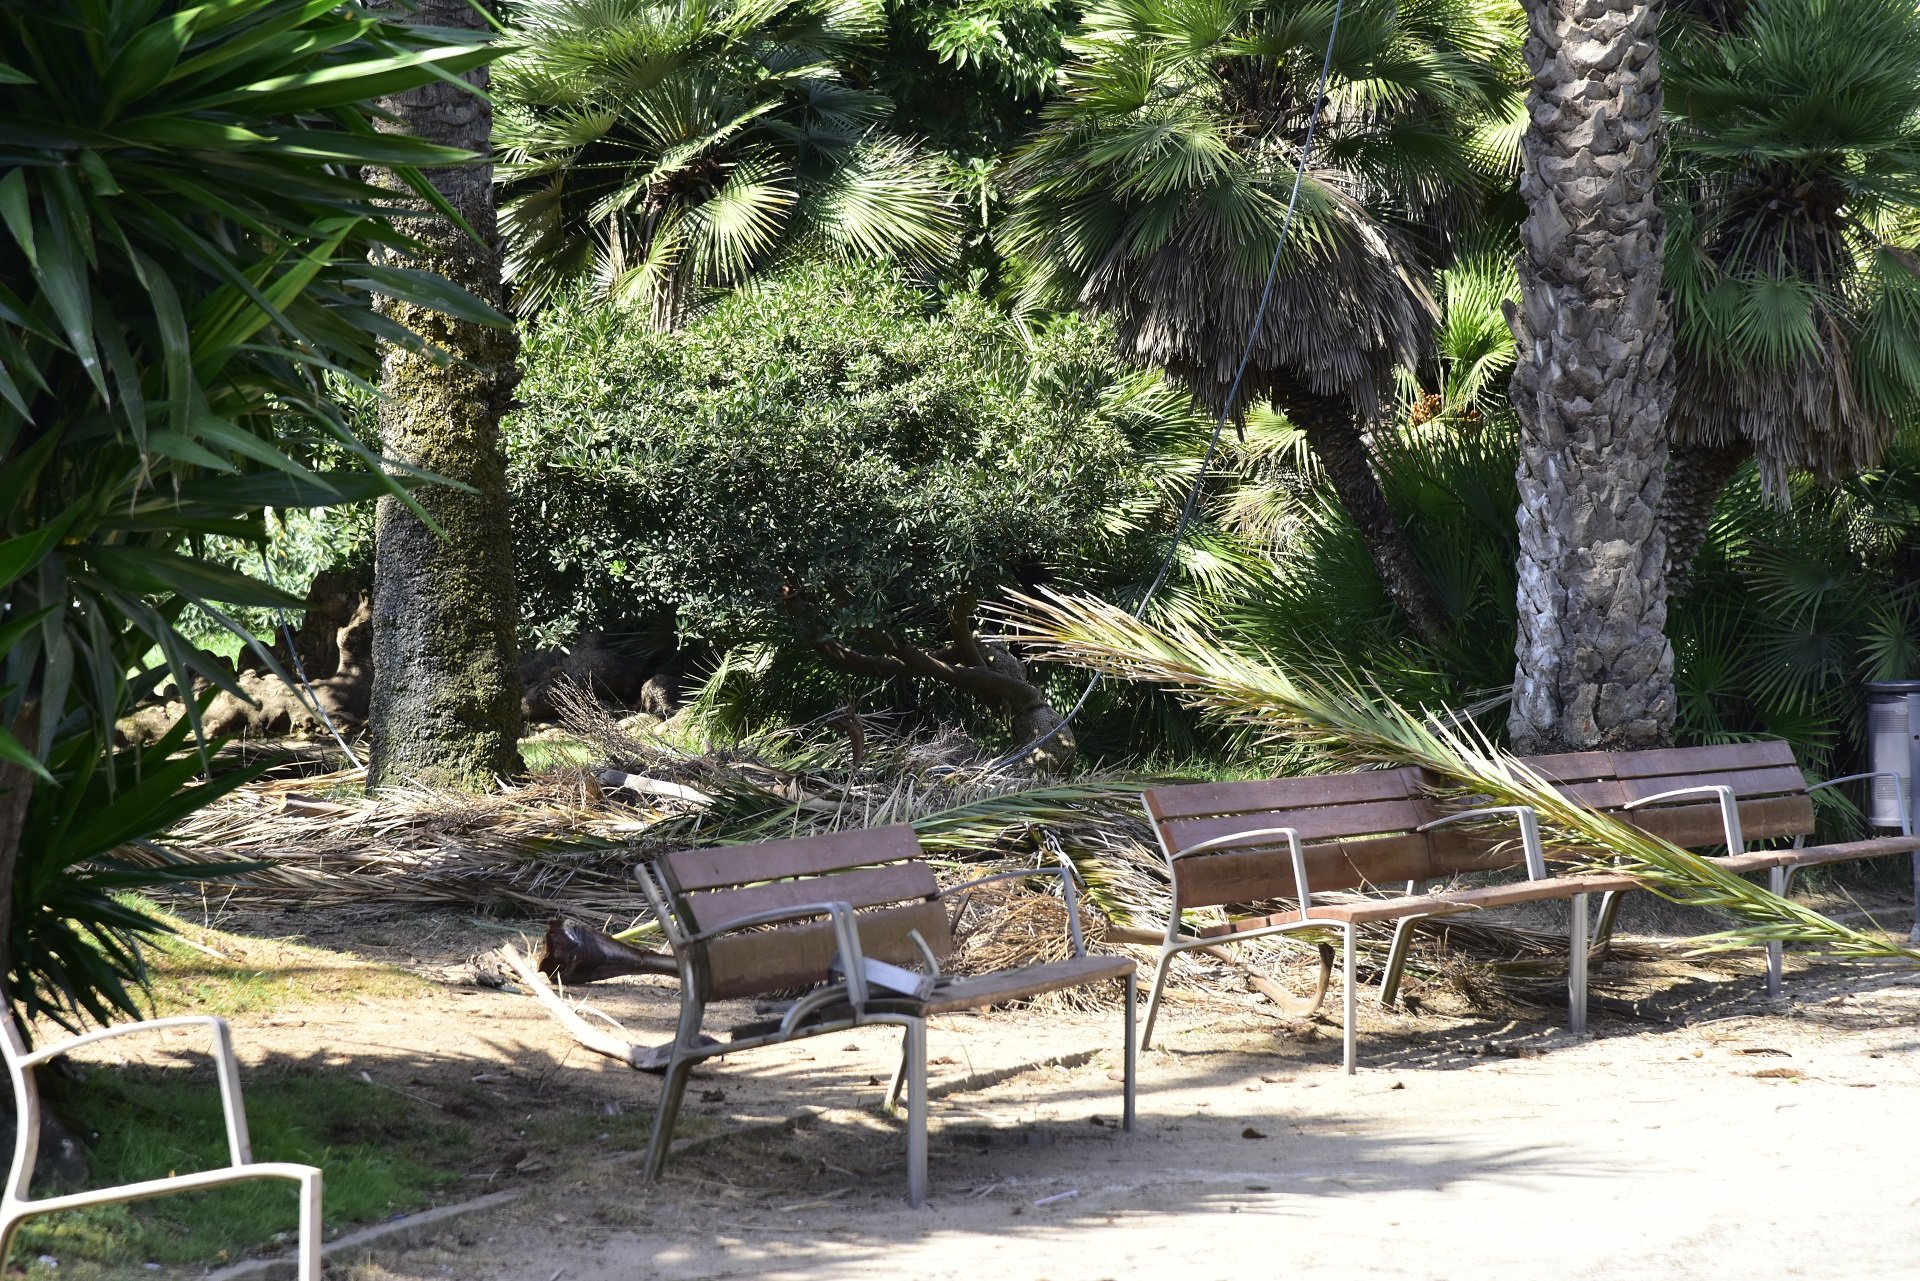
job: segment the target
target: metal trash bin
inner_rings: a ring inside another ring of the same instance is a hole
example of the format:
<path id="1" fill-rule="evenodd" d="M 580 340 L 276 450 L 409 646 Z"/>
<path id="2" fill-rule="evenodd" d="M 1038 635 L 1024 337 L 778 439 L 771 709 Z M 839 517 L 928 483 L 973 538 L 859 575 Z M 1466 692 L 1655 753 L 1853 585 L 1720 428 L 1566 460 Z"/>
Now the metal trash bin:
<path id="1" fill-rule="evenodd" d="M 1915 778 L 1920 776 L 1920 681 L 1896 681 L 1865 684 L 1869 770 L 1895 772 L 1902 782 L 1898 788 L 1885 778 L 1873 780 L 1868 807 L 1868 821 L 1878 829 L 1920 831 L 1920 816 L 1913 808 Z M 1910 939 L 1920 943 L 1920 852 L 1913 855 L 1915 914 Z M 1902 824 L 1903 816 L 1912 827 Z"/>
<path id="2" fill-rule="evenodd" d="M 1920 758 L 1920 681 L 1870 682 L 1865 687 L 1869 770 L 1894 772 L 1902 778 L 1908 798 L 1913 796 L 1913 781 Z M 1889 779 L 1874 779 L 1870 795 L 1868 818 L 1873 827 L 1897 830 L 1901 829 L 1901 796 Z"/>

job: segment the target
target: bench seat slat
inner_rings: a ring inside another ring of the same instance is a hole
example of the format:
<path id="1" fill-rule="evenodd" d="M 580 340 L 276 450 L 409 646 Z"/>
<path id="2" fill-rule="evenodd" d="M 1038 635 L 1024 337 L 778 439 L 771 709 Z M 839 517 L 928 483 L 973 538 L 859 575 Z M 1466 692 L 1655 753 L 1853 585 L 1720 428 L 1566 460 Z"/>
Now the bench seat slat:
<path id="1" fill-rule="evenodd" d="M 660 856 L 674 884 L 683 891 L 715 889 L 844 870 L 923 857 L 912 828 L 906 824 L 770 842 L 749 846 L 716 847 L 677 851 Z"/>
<path id="2" fill-rule="evenodd" d="M 944 980 L 921 1006 L 928 1015 L 974 1009 L 1111 979 L 1126 979 L 1135 971 L 1135 962 L 1119 955 L 1088 955 L 975 976 L 965 976 Z M 875 1004 L 884 1005 L 884 998 Z"/>
<path id="3" fill-rule="evenodd" d="M 939 890 L 932 871 L 924 862 L 915 861 L 737 888 L 691 892 L 683 895 L 697 929 L 710 930 L 761 912 L 819 902 L 840 901 L 859 909 L 934 897 Z"/>
<path id="4" fill-rule="evenodd" d="M 1535 881 L 1522 881 L 1443 893 L 1394 897 L 1345 903 L 1311 905 L 1308 920 L 1359 924 L 1424 915 L 1434 916 L 1614 891 L 1636 889 L 1640 884 L 1628 876 L 1603 874 L 1551 878 Z M 1210 925 L 1194 932 L 1202 938 L 1228 938 L 1257 929 L 1300 921 L 1297 909 Z"/>

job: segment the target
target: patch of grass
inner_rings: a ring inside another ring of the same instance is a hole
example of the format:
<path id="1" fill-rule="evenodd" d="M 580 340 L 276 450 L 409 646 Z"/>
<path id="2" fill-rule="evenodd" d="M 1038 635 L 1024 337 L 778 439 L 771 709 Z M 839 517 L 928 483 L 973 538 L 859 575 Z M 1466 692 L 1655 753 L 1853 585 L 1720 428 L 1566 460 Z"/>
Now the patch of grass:
<path id="1" fill-rule="evenodd" d="M 176 1013 L 235 1015 L 278 1011 L 356 996 L 375 998 L 425 996 L 434 985 L 401 969 L 359 961 L 303 944 L 231 934 L 193 924 L 143 899 L 129 896 L 128 905 L 169 922 L 179 933 L 155 938 L 144 950 L 149 972 L 150 993 L 156 1017 Z"/>
<path id="2" fill-rule="evenodd" d="M 460 1180 L 473 1146 L 470 1132 L 411 1100 L 323 1068 L 294 1066 L 251 1071 L 244 1085 L 255 1159 L 319 1165 L 326 1171 L 325 1220 L 329 1228 L 375 1221 L 423 1207 Z M 67 1279 L 141 1276 L 147 1263 L 204 1265 L 291 1240 L 297 1223 L 297 1191 L 289 1181 L 263 1181 L 222 1189 L 176 1195 L 128 1206 L 99 1207 L 36 1219 L 23 1228 L 14 1259 L 55 1258 L 58 1269 L 32 1262 L 28 1276 Z M 48 1079 L 48 1104 L 88 1141 L 92 1185 L 118 1184 L 226 1164 L 227 1156 L 219 1093 L 208 1070 L 170 1067 L 93 1070 L 82 1085 Z"/>
<path id="3" fill-rule="evenodd" d="M 523 738 L 519 743 L 519 749 L 524 762 L 530 771 L 537 771 L 557 766 L 583 766 L 595 763 L 596 750 L 585 741 L 573 738 L 543 738 Z"/>

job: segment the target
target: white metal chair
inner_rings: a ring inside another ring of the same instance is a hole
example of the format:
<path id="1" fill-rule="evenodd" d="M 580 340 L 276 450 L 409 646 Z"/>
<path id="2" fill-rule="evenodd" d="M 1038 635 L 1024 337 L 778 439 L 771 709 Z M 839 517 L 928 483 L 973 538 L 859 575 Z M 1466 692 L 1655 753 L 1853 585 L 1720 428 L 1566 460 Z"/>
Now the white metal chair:
<path id="1" fill-rule="evenodd" d="M 322 1170 L 301 1164 L 253 1161 L 237 1066 L 228 1025 L 222 1017 L 186 1016 L 118 1025 L 29 1051 L 10 1012 L 0 1012 L 4 1035 L 0 1040 L 12 1083 L 16 1109 L 16 1140 L 11 1172 L 0 1200 L 0 1270 L 4 1268 L 18 1226 L 29 1218 L 89 1206 L 130 1201 L 255 1179 L 274 1178 L 294 1180 L 300 1187 L 297 1281 L 321 1281 Z M 39 1101 L 33 1069 L 56 1056 L 90 1043 L 131 1033 L 186 1026 L 211 1028 L 231 1159 L 226 1167 L 36 1200 L 27 1195 L 39 1146 Z"/>

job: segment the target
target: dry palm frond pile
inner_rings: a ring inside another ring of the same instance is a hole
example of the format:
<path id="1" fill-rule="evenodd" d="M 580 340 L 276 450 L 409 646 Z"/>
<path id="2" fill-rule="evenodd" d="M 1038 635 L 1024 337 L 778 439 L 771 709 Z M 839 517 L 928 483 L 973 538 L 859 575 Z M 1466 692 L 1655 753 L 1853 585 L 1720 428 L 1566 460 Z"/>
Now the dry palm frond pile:
<path id="1" fill-rule="evenodd" d="M 684 751 L 648 730 L 628 730 L 586 699 L 566 700 L 566 727 L 598 764 L 553 767 L 484 795 L 399 788 L 368 797 L 359 770 L 269 778 L 240 788 L 185 820 L 159 849 L 133 856 L 229 866 L 212 887 L 260 906 L 375 909 L 425 905 L 565 917 L 629 936 L 648 932 L 649 914 L 631 872 L 636 863 L 666 849 L 747 842 L 892 823 L 912 824 L 949 883 L 1022 867 L 1050 868 L 1064 855 L 1083 882 L 1083 928 L 1090 948 L 1136 947 L 1165 928 L 1167 876 L 1136 798 L 1142 780 L 1093 777 L 1055 785 L 980 769 L 985 754 L 957 733 L 915 738 L 866 723 L 857 757 L 845 739 L 785 729 L 702 754 Z M 1063 958 L 1070 948 L 1057 877 L 1037 877 L 970 890 L 957 914 L 954 971 L 978 972 Z M 1416 955 L 1413 973 L 1447 984 L 1478 1004 L 1527 1003 L 1552 986 L 1545 976 L 1564 964 L 1565 940 L 1498 925 L 1455 921 L 1430 925 L 1450 935 L 1449 959 L 1428 966 Z M 1176 958 L 1173 980 L 1179 986 L 1240 994 L 1251 971 L 1299 966 L 1312 973 L 1312 947 L 1277 940 L 1216 955 L 1192 951 Z M 1391 933 L 1383 929 L 1361 939 L 1363 967 L 1383 964 Z M 1137 953 L 1149 965 L 1157 948 Z"/>

